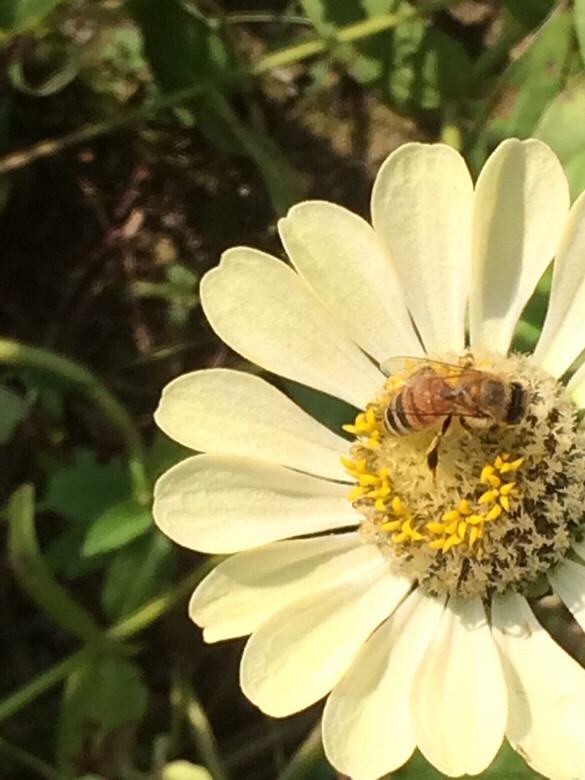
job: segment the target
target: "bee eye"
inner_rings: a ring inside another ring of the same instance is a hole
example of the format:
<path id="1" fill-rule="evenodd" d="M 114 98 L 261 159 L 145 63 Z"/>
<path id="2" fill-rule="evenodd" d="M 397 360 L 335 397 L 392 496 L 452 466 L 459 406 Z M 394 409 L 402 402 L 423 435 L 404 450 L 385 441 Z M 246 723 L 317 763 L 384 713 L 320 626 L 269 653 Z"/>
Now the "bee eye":
<path id="1" fill-rule="evenodd" d="M 523 417 L 525 409 L 525 392 L 523 387 L 519 383 L 513 382 L 511 385 L 512 394 L 509 407 L 506 421 L 510 424 L 518 423 Z"/>

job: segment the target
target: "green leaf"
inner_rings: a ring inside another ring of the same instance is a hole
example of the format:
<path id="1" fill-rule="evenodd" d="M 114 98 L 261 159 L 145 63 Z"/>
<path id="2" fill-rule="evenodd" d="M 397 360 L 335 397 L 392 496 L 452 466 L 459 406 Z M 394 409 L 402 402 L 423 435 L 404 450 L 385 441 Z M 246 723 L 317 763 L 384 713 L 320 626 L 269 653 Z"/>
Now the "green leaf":
<path id="1" fill-rule="evenodd" d="M 40 21 L 48 15 L 51 11 L 66 0 L 1 0 L 0 5 L 0 29 L 11 31 L 19 31 Z"/>
<path id="2" fill-rule="evenodd" d="M 10 440 L 17 426 L 24 418 L 28 412 L 29 408 L 29 402 L 6 387 L 0 385 L 0 444 L 5 444 Z"/>
<path id="3" fill-rule="evenodd" d="M 110 551 L 129 543 L 144 533 L 150 528 L 152 521 L 152 516 L 150 508 L 146 508 L 132 499 L 111 506 L 106 512 L 93 522 L 85 537 L 82 554 L 86 556 L 91 556 Z"/>
<path id="4" fill-rule="evenodd" d="M 495 110 L 495 117 L 491 123 L 492 141 L 499 141 L 511 136 L 527 137 L 532 134 L 545 110 L 563 88 L 572 63 L 574 59 L 572 17 L 570 11 L 558 10 L 547 21 L 533 38 L 522 55 L 507 68 L 502 78 L 502 90 L 499 104 Z"/>
<path id="5" fill-rule="evenodd" d="M 65 686 L 58 726 L 57 743 L 57 757 L 62 776 L 72 775 L 82 750 L 85 754 L 99 755 L 100 751 L 108 750 L 116 766 L 111 768 L 112 776 L 119 776 L 120 768 L 131 758 L 124 752 L 129 750 L 126 731 L 129 724 L 137 724 L 145 713 L 148 703 L 148 692 L 142 680 L 140 668 L 132 661 L 114 655 L 86 652 L 83 663 L 69 678 Z"/>
<path id="6" fill-rule="evenodd" d="M 585 187 L 585 181 L 580 174 L 580 163 L 574 165 L 573 161 L 585 152 L 585 78 L 582 74 L 556 97 L 543 114 L 536 128 L 534 135 L 549 145 L 554 150 L 561 160 L 569 176 L 572 198 L 576 198 Z"/>
<path id="7" fill-rule="evenodd" d="M 67 465 L 57 464 L 45 464 L 50 474 L 44 499 L 39 502 L 39 507 L 57 512 L 72 520 L 86 525 L 97 519 L 114 503 L 121 502 L 130 496 L 130 485 L 126 463 L 121 458 L 115 458 L 105 463 L 98 462 L 93 451 L 82 448 L 78 448 L 73 451 L 72 461 Z"/>
<path id="8" fill-rule="evenodd" d="M 357 413 L 355 408 L 338 399 L 289 380 L 284 380 L 282 383 L 285 389 L 295 401 L 313 416 L 326 424 L 330 428 L 343 435 L 341 426 L 353 422 Z"/>
<path id="9" fill-rule="evenodd" d="M 173 465 L 193 454 L 192 450 L 178 444 L 161 432 L 156 430 L 153 440 L 146 457 L 148 473 L 153 482 L 165 471 Z"/>
<path id="10" fill-rule="evenodd" d="M 122 620 L 137 610 L 145 603 L 170 587 L 174 570 L 175 556 L 175 549 L 170 541 L 157 532 L 140 539 L 117 552 L 108 567 L 101 597 L 103 609 L 112 620 Z"/>
<path id="11" fill-rule="evenodd" d="M 500 0 L 501 7 L 507 9 L 514 18 L 528 30 L 532 29 L 541 23 L 551 11 L 553 7 L 553 0 L 530 0 L 530 3 L 525 0 Z"/>
<path id="12" fill-rule="evenodd" d="M 530 769 L 519 755 L 512 750 L 508 743 L 504 742 L 498 754 L 488 769 L 479 775 L 473 775 L 479 780 L 483 778 L 487 780 L 526 780 L 539 777 Z M 439 772 L 426 761 L 421 754 L 417 751 L 409 762 L 400 770 L 390 775 L 388 780 L 445 780 L 445 776 Z"/>
<path id="13" fill-rule="evenodd" d="M 585 0 L 574 0 L 574 23 L 578 41 L 582 63 L 585 64 Z"/>
<path id="14" fill-rule="evenodd" d="M 570 186 L 571 196 L 575 199 L 585 188 L 585 151 L 581 151 L 569 160 L 565 167 L 565 172 L 569 181 Z"/>

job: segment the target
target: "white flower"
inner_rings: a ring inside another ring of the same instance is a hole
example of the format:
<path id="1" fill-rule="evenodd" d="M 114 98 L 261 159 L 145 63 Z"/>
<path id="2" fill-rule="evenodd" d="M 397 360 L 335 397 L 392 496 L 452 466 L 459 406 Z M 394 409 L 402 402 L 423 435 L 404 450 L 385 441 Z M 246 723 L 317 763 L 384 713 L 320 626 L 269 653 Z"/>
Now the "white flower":
<path id="1" fill-rule="evenodd" d="M 243 692 L 265 712 L 278 718 L 299 711 L 328 695 L 323 718 L 323 740 L 330 763 L 355 780 L 373 780 L 403 765 L 417 746 L 431 763 L 448 776 L 479 773 L 490 764 L 505 737 L 536 771 L 555 780 L 585 779 L 585 670 L 553 640 L 536 619 L 526 597 L 531 581 L 542 575 L 585 629 L 585 544 L 574 540 L 585 502 L 585 450 L 566 391 L 559 381 L 585 347 L 585 195 L 569 209 L 568 185 L 557 158 L 542 142 L 508 140 L 489 158 L 474 188 L 463 158 L 445 145 L 406 144 L 389 157 L 378 174 L 372 194 L 372 226 L 343 208 L 327 202 L 301 202 L 279 224 L 280 236 L 294 268 L 253 248 L 233 248 L 201 282 L 202 304 L 211 326 L 230 347 L 261 367 L 368 410 L 350 428 L 358 437 L 353 445 L 317 422 L 263 378 L 227 369 L 202 370 L 178 378 L 165 389 L 156 419 L 163 431 L 182 444 L 203 452 L 170 469 L 156 484 L 154 515 L 159 527 L 179 544 L 208 553 L 235 553 L 204 579 L 191 600 L 190 614 L 209 642 L 250 634 L 240 667 Z M 381 422 L 393 392 L 377 365 L 396 355 L 458 360 L 467 344 L 489 370 L 521 385 L 529 403 L 521 424 L 466 432 L 455 420 L 440 446 L 438 476 L 434 482 L 423 457 L 437 426 L 394 437 Z M 507 356 L 519 316 L 553 256 L 556 262 L 546 323 L 533 357 Z M 585 363 L 567 385 L 574 406 L 585 407 Z"/>

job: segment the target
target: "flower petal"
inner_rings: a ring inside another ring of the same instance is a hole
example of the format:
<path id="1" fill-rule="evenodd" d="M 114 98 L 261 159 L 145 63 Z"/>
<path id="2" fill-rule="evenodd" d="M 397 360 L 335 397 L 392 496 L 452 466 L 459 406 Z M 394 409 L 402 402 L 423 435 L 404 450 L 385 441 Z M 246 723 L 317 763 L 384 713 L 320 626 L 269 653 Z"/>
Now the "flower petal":
<path id="1" fill-rule="evenodd" d="M 585 332 L 583 325 L 585 318 L 585 264 L 582 260 L 585 256 L 585 193 L 582 193 L 571 209 L 558 247 L 554 264 L 552 286 L 546 319 L 542 332 L 534 353 L 534 359 L 546 370 L 556 377 L 561 376 L 585 347 Z"/>
<path id="2" fill-rule="evenodd" d="M 347 451 L 348 443 L 312 418 L 281 392 L 261 378 L 239 371 L 218 368 L 198 371 L 180 376 L 165 387 L 155 417 L 157 424 L 171 438 L 192 449 L 215 453 L 226 453 L 258 458 L 334 479 L 348 480 L 339 456 Z"/>
<path id="3" fill-rule="evenodd" d="M 202 307 L 213 329 L 232 349 L 263 368 L 347 401 L 357 407 L 364 407 L 383 384 L 384 377 L 351 340 L 341 325 L 337 323 L 302 279 L 287 265 L 271 256 L 250 248 L 240 247 L 226 251 L 219 266 L 204 275 L 200 286 Z"/>
<path id="4" fill-rule="evenodd" d="M 548 578 L 554 590 L 573 615 L 581 627 L 585 630 L 585 567 L 576 562 L 566 559 L 556 566 L 548 571 Z"/>
<path id="5" fill-rule="evenodd" d="M 485 164 L 477 183 L 473 212 L 472 272 L 470 302 L 470 333 L 472 345 L 483 344 L 493 350 L 507 353 L 518 318 L 555 251 L 569 207 L 568 184 L 559 160 L 548 146 L 537 140 L 509 139 L 501 143 Z"/>
<path id="6" fill-rule="evenodd" d="M 190 618 L 204 629 L 204 639 L 208 642 L 249 634 L 276 612 L 295 600 L 346 580 L 361 578 L 362 569 L 368 569 L 373 561 L 380 560 L 384 556 L 377 546 L 363 543 L 355 532 L 304 539 L 282 541 L 237 554 L 219 564 L 197 587 L 190 602 Z"/>
<path id="7" fill-rule="evenodd" d="M 583 561 L 585 561 L 585 541 L 579 541 L 581 542 L 573 541 L 572 543 L 572 547 L 574 550 Z"/>
<path id="8" fill-rule="evenodd" d="M 362 348 L 380 363 L 395 355 L 422 356 L 422 349 L 411 322 L 395 272 L 375 233 L 367 222 L 357 215 L 335 204 L 321 201 L 310 201 L 294 206 L 279 223 L 280 235 L 288 255 L 296 269 Z"/>
<path id="9" fill-rule="evenodd" d="M 402 766 L 417 747 L 410 722 L 409 701 L 411 684 L 418 664 L 439 623 L 444 605 L 444 598 L 427 598 L 417 589 L 375 632 L 362 649 L 344 677 L 333 689 L 326 703 L 323 715 L 323 740 L 325 752 L 330 762 L 341 772 L 357 780 L 374 780 Z"/>
<path id="10" fill-rule="evenodd" d="M 374 228 L 387 248 L 403 287 L 406 302 L 428 352 L 449 350 L 462 351 L 464 346 L 464 321 L 468 290 L 471 247 L 471 212 L 473 200 L 473 187 L 471 177 L 463 159 L 454 149 L 442 144 L 428 145 L 410 143 L 402 146 L 390 155 L 380 169 L 373 188 L 371 209 Z"/>
<path id="11" fill-rule="evenodd" d="M 583 363 L 571 378 L 567 385 L 567 391 L 573 403 L 580 409 L 585 408 L 585 363 Z"/>
<path id="12" fill-rule="evenodd" d="M 506 720 L 506 690 L 498 652 L 491 636 L 481 600 L 452 597 L 443 613 L 437 632 L 428 647 L 417 670 L 412 688 L 411 701 L 412 721 L 417 743 L 424 756 L 440 771 L 449 776 L 478 773 L 486 769 L 497 753 L 503 738 Z"/>
<path id="13" fill-rule="evenodd" d="M 560 647 L 537 621 L 525 599 L 517 593 L 494 598 L 492 609 L 493 632 L 503 657 L 503 665 L 508 687 L 509 707 L 507 737 L 511 744 L 535 771 L 555 780 L 572 780 L 582 777 L 585 764 L 585 670 Z"/>
<path id="14" fill-rule="evenodd" d="M 245 695 L 264 712 L 275 717 L 282 717 L 304 709 L 325 696 L 343 675 L 370 634 L 393 610 L 411 587 L 411 583 L 390 573 L 387 560 L 373 561 L 369 571 L 362 570 L 361 577 L 295 601 L 277 613 L 259 628 L 249 639 L 242 658 L 240 683 Z"/>
<path id="15" fill-rule="evenodd" d="M 155 487 L 153 512 L 156 523 L 165 534 L 181 545 L 204 552 L 227 553 L 248 549 L 283 538 L 356 525 L 358 517 L 347 499 L 347 486 L 292 471 L 286 468 L 243 457 L 224 455 L 200 455 L 187 459 L 169 469 L 158 481 Z"/>

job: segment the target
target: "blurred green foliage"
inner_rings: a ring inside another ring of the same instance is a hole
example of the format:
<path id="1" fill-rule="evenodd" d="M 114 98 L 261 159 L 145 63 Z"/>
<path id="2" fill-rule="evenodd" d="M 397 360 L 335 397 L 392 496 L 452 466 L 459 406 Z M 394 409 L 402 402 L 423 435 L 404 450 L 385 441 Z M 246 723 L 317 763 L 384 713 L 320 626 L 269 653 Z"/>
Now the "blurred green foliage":
<path id="1" fill-rule="evenodd" d="M 555 150 L 567 170 L 573 199 L 585 189 L 585 1 L 515 0 L 465 2 L 398 0 L 310 0 L 237 3 L 214 0 L 0 0 L 0 65 L 6 89 L 0 94 L 0 209 L 10 210 L 14 193 L 38 160 L 80 149 L 90 161 L 101 143 L 122 127 L 136 132 L 140 152 L 150 164 L 154 150 L 167 163 L 160 192 L 142 210 L 152 222 L 131 232 L 132 207 L 112 229 L 95 197 L 102 174 L 116 183 L 118 167 L 92 173 L 98 186 L 88 187 L 85 170 L 71 178 L 98 214 L 106 239 L 85 265 L 73 273 L 73 288 L 87 277 L 93 296 L 120 282 L 92 283 L 95 260 L 118 246 L 127 284 L 121 297 L 130 308 L 140 344 L 140 315 L 147 310 L 163 336 L 139 350 L 102 339 L 113 354 L 104 364 L 91 349 L 68 362 L 59 356 L 59 327 L 48 315 L 31 337 L 18 318 L 6 324 L 7 335 L 36 339 L 44 348 L 29 352 L 14 340 L 0 343 L 0 444 L 7 464 L 27 444 L 28 462 L 5 470 L 7 560 L 13 579 L 14 614 L 32 615 L 30 627 L 13 632 L 20 643 L 27 634 L 26 664 L 5 653 L 20 679 L 4 681 L 0 715 L 7 723 L 7 741 L 0 741 L 0 776 L 18 778 L 158 778 L 180 780 L 233 777 L 319 780 L 335 776 L 311 737 L 297 753 L 299 734 L 275 729 L 259 718 L 249 733 L 225 711 L 219 748 L 196 691 L 171 679 L 182 663 L 155 632 L 177 604 L 182 606 L 209 564 L 187 575 L 179 552 L 154 530 L 149 507 L 155 478 L 186 453 L 152 428 L 152 399 L 171 376 L 195 364 L 208 366 L 224 359 L 202 322 L 197 287 L 200 275 L 228 243 L 259 234 L 266 246 L 273 246 L 274 232 L 263 224 L 309 193 L 333 198 L 336 193 L 320 182 L 322 138 L 303 164 L 310 129 L 319 137 L 335 113 L 331 147 L 344 149 L 362 174 L 381 160 L 364 152 L 374 138 L 384 148 L 386 126 L 377 130 L 378 115 L 392 116 L 391 132 L 404 139 L 442 140 L 460 147 L 475 175 L 496 143 L 511 136 L 541 138 Z M 350 408 L 290 382 L 283 390 L 336 431 L 353 416 Z M 530 351 L 542 327 L 552 277 L 545 273 L 519 324 L 514 347 Z M 170 174 L 185 175 L 199 197 L 191 209 L 160 214 L 171 194 Z M 534 776 L 513 751 L 505 747 L 484 778 L 521 778 Z M 440 777 L 418 753 L 395 778 Z M 173 243 L 167 234 L 190 219 L 201 219 L 203 238 L 185 232 Z M 140 379 L 127 380 L 140 367 L 149 373 L 148 402 L 142 403 Z M 203 652 L 193 631 L 176 642 L 194 656 Z M 207 695 L 210 713 L 227 699 L 220 684 Z M 131 275 L 142 253 L 154 257 L 150 273 Z M 225 179 L 230 208 L 212 207 Z M 62 193 L 52 193 L 41 206 L 49 212 Z M 359 192 L 357 173 L 343 193 Z M 237 221 L 253 188 L 246 219 Z M 76 311 L 77 295 L 71 294 L 66 309 Z M 117 198 L 132 201 L 132 185 Z M 241 696 L 232 684 L 229 702 Z M 205 250 L 206 230 L 215 239 Z M 255 768 L 245 765 L 246 750 Z"/>

